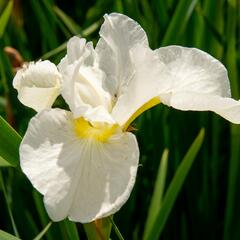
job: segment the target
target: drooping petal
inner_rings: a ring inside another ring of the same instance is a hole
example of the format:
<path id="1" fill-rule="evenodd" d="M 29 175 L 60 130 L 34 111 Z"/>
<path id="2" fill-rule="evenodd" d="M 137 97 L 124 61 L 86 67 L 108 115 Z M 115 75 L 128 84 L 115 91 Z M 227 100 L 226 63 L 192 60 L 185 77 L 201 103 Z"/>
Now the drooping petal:
<path id="1" fill-rule="evenodd" d="M 45 61 L 40 61 L 35 63 L 31 63 L 27 66 L 25 66 L 19 70 L 14 78 L 13 83 L 14 88 L 18 90 L 18 97 L 21 102 L 25 105 L 32 108 L 38 112 L 46 108 L 50 108 L 59 94 L 60 94 L 61 82 L 61 76 L 57 69 L 57 68 L 54 64 L 47 60 Z"/>
<path id="2" fill-rule="evenodd" d="M 128 198 L 134 184 L 138 164 L 139 152 L 135 136 L 130 133 L 115 132 L 107 141 L 105 137 L 103 142 L 81 137 L 76 130 L 75 122 L 71 113 L 60 109 L 44 110 L 35 116 L 30 122 L 26 133 L 20 147 L 20 155 L 21 167 L 36 189 L 44 195 L 44 202 L 48 213 L 51 219 L 55 221 L 61 220 L 68 216 L 71 220 L 85 223 L 110 215 L 117 211 L 125 202 Z M 85 127 L 83 136 L 87 136 Z"/>
<path id="3" fill-rule="evenodd" d="M 130 18 L 124 15 L 117 13 L 111 13 L 113 14 L 103 16 L 105 20 L 100 30 L 100 38 L 98 42 L 95 50 L 98 55 L 99 59 L 99 66 L 106 74 L 106 80 L 104 83 L 104 88 L 108 90 L 111 94 L 113 96 L 117 97 L 123 92 L 131 78 L 134 72 L 130 56 L 129 50 L 136 44 L 140 44 L 148 47 L 148 42 L 146 34 L 139 24 Z"/>
<path id="4" fill-rule="evenodd" d="M 227 71 L 223 65 L 219 61 L 208 54 L 198 49 L 175 46 L 170 46 L 161 48 L 155 51 L 158 53 L 160 61 L 166 64 L 167 70 L 169 73 L 169 77 L 162 80 L 169 83 L 169 89 L 165 89 L 160 92 L 160 99 L 163 103 L 178 109 L 182 110 L 211 111 L 215 112 L 230 121 L 236 123 L 240 123 L 240 102 L 230 98 L 231 97 L 230 88 Z"/>
<path id="5" fill-rule="evenodd" d="M 220 96 L 215 96 L 210 94 L 194 93 L 187 92 L 183 92 L 179 93 L 176 93 L 172 96 L 170 101 L 167 104 L 177 109 L 183 110 L 206 111 L 212 111 L 218 114 L 229 121 L 236 124 L 240 124 L 240 101 L 237 101 L 231 98 L 222 97 Z"/>
<path id="6" fill-rule="evenodd" d="M 159 95 L 160 89 L 165 89 L 169 86 L 161 78 L 165 78 L 167 73 L 165 69 L 165 65 L 159 61 L 157 54 L 148 47 L 145 47 L 141 45 L 137 45 L 131 49 L 131 59 L 134 65 L 134 73 L 128 84 L 125 92 L 120 95 L 113 109 L 112 114 L 113 117 L 120 126 L 124 126 L 129 125 L 132 120 L 145 110 L 159 103 L 160 103 Z"/>

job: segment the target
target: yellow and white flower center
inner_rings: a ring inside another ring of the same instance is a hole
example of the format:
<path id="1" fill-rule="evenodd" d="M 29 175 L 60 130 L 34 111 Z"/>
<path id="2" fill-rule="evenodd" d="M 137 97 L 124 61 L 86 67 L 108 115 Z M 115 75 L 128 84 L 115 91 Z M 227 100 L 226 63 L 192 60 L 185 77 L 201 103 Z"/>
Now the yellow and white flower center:
<path id="1" fill-rule="evenodd" d="M 75 119 L 74 122 L 75 131 L 78 137 L 87 139 L 94 140 L 101 142 L 107 142 L 107 141 L 110 137 L 116 133 L 119 128 L 120 127 L 116 124 L 98 123 L 93 125 L 91 124 L 83 118 L 81 117 L 82 118 Z"/>

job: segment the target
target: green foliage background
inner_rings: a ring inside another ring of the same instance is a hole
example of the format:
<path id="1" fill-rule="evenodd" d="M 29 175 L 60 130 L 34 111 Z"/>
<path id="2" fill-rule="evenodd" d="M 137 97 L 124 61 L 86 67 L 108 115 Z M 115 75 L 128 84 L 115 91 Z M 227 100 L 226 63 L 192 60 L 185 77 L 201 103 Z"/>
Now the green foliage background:
<path id="1" fill-rule="evenodd" d="M 34 115 L 33 111 L 20 104 L 17 99 L 17 93 L 12 87 L 12 80 L 14 75 L 11 64 L 4 51 L 4 47 L 11 46 L 17 49 L 26 62 L 45 58 L 57 63 L 65 53 L 65 43 L 73 35 L 83 36 L 95 43 L 98 39 L 98 30 L 103 20 L 102 16 L 106 13 L 121 12 L 138 21 L 147 33 L 150 44 L 153 49 L 163 46 L 175 44 L 199 48 L 209 53 L 223 62 L 228 70 L 234 98 L 239 99 L 240 83 L 239 73 L 240 61 L 240 0 L 100 0 L 63 1 L 57 0 L 15 0 L 9 20 L 4 29 L 4 22 L 0 20 L 0 114 L 23 136 L 30 118 Z M 182 112 L 160 105 L 146 112 L 134 122 L 141 152 L 140 166 L 135 187 L 128 202 L 114 217 L 116 223 L 125 239 L 142 239 L 155 181 L 157 176 L 159 163 L 164 149 L 169 149 L 169 154 L 165 190 L 169 184 L 186 152 L 201 128 L 205 127 L 205 138 L 200 152 L 194 162 L 161 234 L 160 239 L 167 240 L 219 239 L 230 240 L 240 239 L 240 173 L 240 127 L 229 123 L 212 113 Z M 33 239 L 49 222 L 42 203 L 42 198 L 32 187 L 19 168 L 10 168 L 5 165 L 1 168 L 0 181 L 0 229 L 25 239 Z M 42 239 L 52 240 L 57 239 L 79 239 L 77 230 L 81 239 L 86 239 L 81 224 L 76 225 L 66 220 L 59 223 L 53 223 L 46 235 Z M 0 17 L 4 11 L 9 1 L 0 0 Z M 6 144 L 1 137 L 0 145 Z M 118 239 L 113 233 L 112 239 Z"/>

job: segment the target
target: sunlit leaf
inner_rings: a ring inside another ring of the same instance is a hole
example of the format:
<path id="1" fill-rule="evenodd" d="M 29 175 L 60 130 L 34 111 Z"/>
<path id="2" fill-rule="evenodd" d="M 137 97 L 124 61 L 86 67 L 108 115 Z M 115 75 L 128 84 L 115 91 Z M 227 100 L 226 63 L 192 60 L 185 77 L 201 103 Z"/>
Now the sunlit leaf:
<path id="1" fill-rule="evenodd" d="M 1 230 L 0 231 L 0 239 L 3 240 L 20 240 L 20 239 L 8 233 Z"/>
<path id="2" fill-rule="evenodd" d="M 44 236 L 51 226 L 52 224 L 52 222 L 49 222 L 46 226 L 33 240 L 41 240 L 43 236 Z"/>
<path id="3" fill-rule="evenodd" d="M 0 156 L 5 159 L 8 163 L 15 167 L 19 164 L 19 146 L 21 141 L 21 137 L 20 136 L 4 119 L 0 116 Z"/>
<path id="4" fill-rule="evenodd" d="M 5 159 L 0 156 L 0 167 L 11 167 L 12 165 L 8 163 Z"/>

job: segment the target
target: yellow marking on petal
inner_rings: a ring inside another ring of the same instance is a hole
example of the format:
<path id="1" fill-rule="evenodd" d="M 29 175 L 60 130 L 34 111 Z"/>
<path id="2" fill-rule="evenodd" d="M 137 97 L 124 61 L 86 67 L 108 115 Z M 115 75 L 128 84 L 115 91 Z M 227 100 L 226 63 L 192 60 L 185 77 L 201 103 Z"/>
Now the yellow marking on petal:
<path id="1" fill-rule="evenodd" d="M 155 97 L 153 98 L 143 105 L 138 109 L 134 113 L 123 126 L 122 128 L 124 132 L 125 131 L 126 131 L 130 124 L 141 114 L 145 111 L 160 103 L 161 102 L 159 97 Z"/>
<path id="2" fill-rule="evenodd" d="M 94 124 L 94 126 L 87 121 L 83 118 L 82 117 L 74 120 L 74 125 L 76 133 L 78 137 L 83 138 L 95 140 L 101 142 L 107 142 L 107 141 L 116 131 L 118 127 L 118 125 L 116 124 L 111 125 L 106 123 L 102 123 Z"/>

